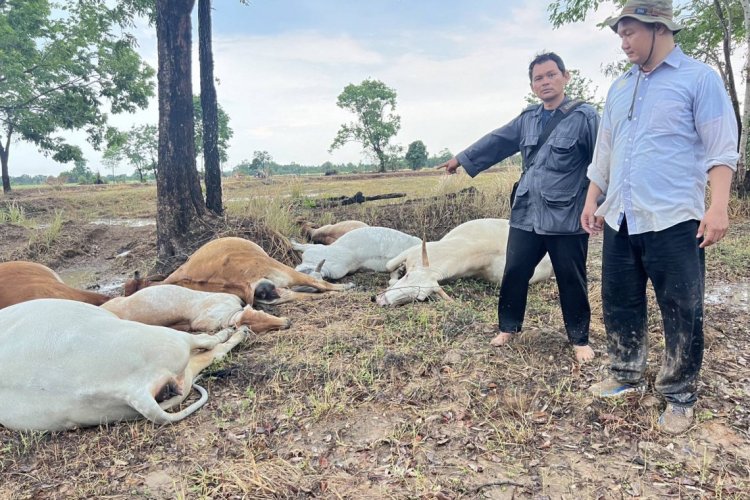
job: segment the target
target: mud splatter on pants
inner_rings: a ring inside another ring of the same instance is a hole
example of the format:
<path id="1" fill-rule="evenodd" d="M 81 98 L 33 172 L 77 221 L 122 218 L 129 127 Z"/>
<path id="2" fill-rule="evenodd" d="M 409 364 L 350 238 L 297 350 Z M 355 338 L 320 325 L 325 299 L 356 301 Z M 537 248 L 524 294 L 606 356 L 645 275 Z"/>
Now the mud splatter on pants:
<path id="1" fill-rule="evenodd" d="M 701 240 L 695 238 L 700 223 L 692 219 L 661 231 L 632 235 L 628 234 L 627 224 L 624 220 L 618 232 L 605 224 L 603 253 L 602 294 L 605 325 L 612 373 L 619 381 L 632 384 L 641 383 L 646 365 L 648 349 L 646 284 L 651 281 L 662 316 L 665 342 L 665 351 L 655 387 L 670 403 L 681 406 L 692 406 L 696 400 L 696 383 L 702 362 L 704 341 L 703 334 L 703 308 L 705 265 L 705 253 L 699 246 Z"/>

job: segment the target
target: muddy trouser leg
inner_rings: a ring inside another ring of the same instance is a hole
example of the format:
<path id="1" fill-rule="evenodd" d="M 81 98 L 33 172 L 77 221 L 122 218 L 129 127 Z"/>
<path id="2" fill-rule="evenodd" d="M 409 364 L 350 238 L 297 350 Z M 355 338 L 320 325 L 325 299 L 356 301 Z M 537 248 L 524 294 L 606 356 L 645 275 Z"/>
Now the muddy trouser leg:
<path id="1" fill-rule="evenodd" d="M 506 262 L 498 300 L 498 312 L 499 328 L 501 332 L 516 333 L 521 331 L 526 307 L 529 283 L 536 266 L 541 260 L 546 252 L 543 237 L 531 231 L 526 231 L 511 227 L 509 233 L 506 254 Z"/>
<path id="2" fill-rule="evenodd" d="M 640 239 L 638 235 L 629 236 L 626 221 L 622 222 L 619 232 L 604 224 L 602 267 L 602 295 L 603 311 L 611 373 L 620 382 L 636 385 L 642 382 L 643 374 L 646 366 L 648 350 L 647 333 L 647 301 L 646 292 L 647 276 L 641 260 Z"/>
<path id="3" fill-rule="evenodd" d="M 588 233 L 579 235 L 555 235 L 545 236 L 546 245 L 553 267 L 557 283 L 564 322 L 569 341 L 575 346 L 584 346 L 588 344 L 588 338 L 591 314 L 588 296 L 586 265 L 588 242 Z"/>
<path id="4" fill-rule="evenodd" d="M 702 363 L 704 341 L 703 332 L 703 312 L 705 257 L 704 250 L 699 248 L 700 240 L 695 237 L 700 222 L 693 220 L 681 223 L 659 232 L 648 233 L 644 237 L 644 252 L 643 261 L 653 286 L 662 316 L 665 341 L 665 350 L 661 367 L 656 379 L 655 388 L 670 403 L 680 406 L 692 406 L 696 400 L 696 383 Z"/>

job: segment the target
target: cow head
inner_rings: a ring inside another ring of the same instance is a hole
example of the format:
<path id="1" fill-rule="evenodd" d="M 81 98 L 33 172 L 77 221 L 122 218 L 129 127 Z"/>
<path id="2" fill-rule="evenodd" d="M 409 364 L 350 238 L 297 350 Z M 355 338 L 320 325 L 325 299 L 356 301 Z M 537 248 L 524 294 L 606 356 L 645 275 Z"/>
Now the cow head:
<path id="1" fill-rule="evenodd" d="M 437 271 L 430 269 L 426 246 L 426 244 L 423 239 L 422 248 L 422 262 L 413 269 L 409 271 L 385 291 L 377 295 L 376 299 L 376 303 L 381 306 L 395 306 L 414 301 L 423 301 L 434 294 L 446 300 L 452 300 L 441 287 L 438 282 L 439 277 Z"/>
<path id="2" fill-rule="evenodd" d="M 258 281 L 254 284 L 253 291 L 254 300 L 260 302 L 269 302 L 278 299 L 280 296 L 276 286 L 271 280 L 265 278 Z"/>

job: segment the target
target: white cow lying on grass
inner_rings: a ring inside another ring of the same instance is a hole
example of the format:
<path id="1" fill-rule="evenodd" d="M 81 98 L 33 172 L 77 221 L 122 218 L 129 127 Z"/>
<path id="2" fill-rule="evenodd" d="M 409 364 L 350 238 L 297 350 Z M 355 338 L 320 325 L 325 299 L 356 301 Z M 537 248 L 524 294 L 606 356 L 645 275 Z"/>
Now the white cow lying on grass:
<path id="1" fill-rule="evenodd" d="M 408 249 L 389 261 L 386 266 L 388 271 L 393 273 L 402 268 L 407 272 L 399 281 L 391 280 L 391 286 L 376 297 L 376 302 L 382 306 L 394 306 L 417 300 L 424 300 L 436 292 L 443 298 L 449 297 L 438 284 L 463 277 L 477 277 L 493 283 L 500 283 L 503 275 L 509 226 L 507 219 L 477 219 L 460 225 L 449 232 L 439 241 L 426 243 L 426 249 L 419 245 Z M 546 255 L 535 270 L 529 283 L 533 283 L 550 278 L 553 274 L 551 261 Z"/>
<path id="2" fill-rule="evenodd" d="M 236 295 L 227 293 L 198 291 L 175 285 L 162 285 L 144 288 L 127 297 L 117 297 L 100 306 L 123 319 L 154 325 L 163 326 L 186 331 L 211 332 L 230 327 L 248 326 L 254 333 L 264 333 L 268 331 L 289 328 L 290 320 L 253 309 L 250 305 L 243 306 L 243 301 Z"/>
<path id="3" fill-rule="evenodd" d="M 329 279 L 339 279 L 351 273 L 367 270 L 378 272 L 385 272 L 388 261 L 410 247 L 421 244 L 421 239 L 390 228 L 373 226 L 355 229 L 346 233 L 330 245 L 291 243 L 294 250 L 302 252 L 302 262 L 294 269 L 308 274 Z"/>
<path id="4" fill-rule="evenodd" d="M 215 360 L 222 357 L 245 338 L 248 328 L 223 330 L 215 335 L 192 334 L 120 319 L 110 312 L 89 304 L 63 299 L 39 299 L 11 306 L 0 311 L 0 424 L 11 429 L 56 431 L 144 417 L 157 424 L 176 422 L 190 415 L 209 399 L 206 391 L 194 383 L 195 377 Z M 201 397 L 183 410 L 173 413 L 164 411 L 181 403 L 189 395 L 191 387 L 196 387 Z"/>

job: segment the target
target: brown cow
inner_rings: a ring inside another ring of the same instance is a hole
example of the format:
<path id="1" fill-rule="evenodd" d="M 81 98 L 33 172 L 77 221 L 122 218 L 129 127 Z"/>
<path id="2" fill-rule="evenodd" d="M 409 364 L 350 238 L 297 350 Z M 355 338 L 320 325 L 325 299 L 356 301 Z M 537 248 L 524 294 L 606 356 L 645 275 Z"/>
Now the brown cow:
<path id="1" fill-rule="evenodd" d="M 12 261 L 10 262 L 0 263 L 0 309 L 19 303 L 40 298 L 54 298 L 74 300 L 84 302 L 98 306 L 110 300 L 109 296 L 93 292 L 77 289 L 66 285 L 54 271 L 41 264 L 25 261 Z"/>
<path id="2" fill-rule="evenodd" d="M 178 285 L 201 291 L 230 293 L 238 296 L 251 306 L 255 301 L 268 304 L 277 304 L 295 300 L 301 300 L 318 297 L 317 293 L 291 291 L 291 287 L 298 287 L 317 292 L 342 291 L 353 287 L 353 284 L 333 284 L 300 272 L 272 258 L 259 246 L 251 241 L 236 237 L 225 237 L 208 242 L 200 248 L 181 266 L 160 283 Z M 151 284 L 158 284 L 135 279 L 125 284 L 126 295 Z"/>
<path id="3" fill-rule="evenodd" d="M 355 229 L 369 226 L 366 223 L 355 220 L 347 220 L 332 224 L 325 225 L 317 228 L 310 222 L 303 222 L 301 228 L 304 235 L 311 241 L 318 244 L 329 245 L 345 234 Z"/>

